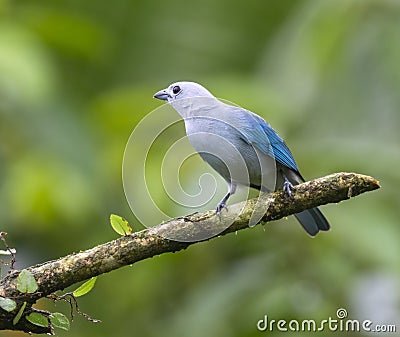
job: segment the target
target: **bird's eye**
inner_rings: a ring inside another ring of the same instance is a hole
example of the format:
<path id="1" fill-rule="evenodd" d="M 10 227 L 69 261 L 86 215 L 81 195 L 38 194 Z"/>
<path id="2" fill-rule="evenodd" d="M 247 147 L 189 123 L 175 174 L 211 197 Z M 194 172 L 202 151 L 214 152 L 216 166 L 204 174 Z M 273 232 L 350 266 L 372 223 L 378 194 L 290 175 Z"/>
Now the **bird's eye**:
<path id="1" fill-rule="evenodd" d="M 174 94 L 178 94 L 181 90 L 182 89 L 178 86 L 174 86 L 172 90 L 172 91 Z"/>

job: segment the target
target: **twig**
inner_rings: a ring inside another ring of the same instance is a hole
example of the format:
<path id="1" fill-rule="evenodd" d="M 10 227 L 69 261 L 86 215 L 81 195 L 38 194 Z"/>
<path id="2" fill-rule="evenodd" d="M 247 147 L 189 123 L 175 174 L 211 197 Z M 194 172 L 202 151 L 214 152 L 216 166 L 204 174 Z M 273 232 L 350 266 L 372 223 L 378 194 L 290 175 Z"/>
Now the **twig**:
<path id="1" fill-rule="evenodd" d="M 15 249 L 9 247 L 6 241 L 7 232 L 0 232 L 0 239 L 3 243 L 6 249 L 6 252 L 11 256 L 11 260 L 8 262 L 1 260 L 0 261 L 1 264 L 8 265 L 10 266 L 10 272 L 14 270 L 14 265 L 16 261 L 15 253 Z"/>

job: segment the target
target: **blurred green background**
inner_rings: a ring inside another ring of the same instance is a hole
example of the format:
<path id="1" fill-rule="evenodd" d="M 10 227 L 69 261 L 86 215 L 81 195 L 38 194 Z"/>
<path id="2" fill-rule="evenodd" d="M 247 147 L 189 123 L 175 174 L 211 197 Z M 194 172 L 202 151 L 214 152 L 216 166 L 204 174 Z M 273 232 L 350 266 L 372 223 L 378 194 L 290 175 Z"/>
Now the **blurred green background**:
<path id="1" fill-rule="evenodd" d="M 259 332 L 255 324 L 267 314 L 270 319 L 316 319 L 336 318 L 337 308 L 346 308 L 350 318 L 369 319 L 378 324 L 395 324 L 400 331 L 400 229 L 399 225 L 400 135 L 400 2 L 396 0 L 296 0 L 288 1 L 190 0 L 108 1 L 0 0 L 0 229 L 9 233 L 7 242 L 18 251 L 17 267 L 21 268 L 94 246 L 117 237 L 107 222 L 111 212 L 128 218 L 135 231 L 144 228 L 135 219 L 127 204 L 122 186 L 121 167 L 125 145 L 133 128 L 147 114 L 160 105 L 151 95 L 176 80 L 191 80 L 201 83 L 216 95 L 232 101 L 265 117 L 288 143 L 304 176 L 309 179 L 340 171 L 353 171 L 374 176 L 382 185 L 382 189 L 339 204 L 322 207 L 333 229 L 311 240 L 292 217 L 195 245 L 185 251 L 156 257 L 99 277 L 95 289 L 79 301 L 81 310 L 104 322 L 95 325 L 76 316 L 70 332 L 58 332 L 59 336 L 244 336 L 278 335 L 278 331 Z M 39 306 L 69 314 L 68 305 L 43 301 Z M 1 337 L 20 334 L 0 331 Z"/>

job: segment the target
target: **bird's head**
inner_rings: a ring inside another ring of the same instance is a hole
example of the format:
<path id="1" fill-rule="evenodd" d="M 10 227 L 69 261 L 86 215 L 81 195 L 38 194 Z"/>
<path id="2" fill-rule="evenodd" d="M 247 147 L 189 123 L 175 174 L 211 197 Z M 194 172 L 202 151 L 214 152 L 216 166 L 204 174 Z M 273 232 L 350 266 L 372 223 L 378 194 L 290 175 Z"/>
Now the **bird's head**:
<path id="1" fill-rule="evenodd" d="M 171 103 L 179 99 L 188 99 L 198 97 L 208 97 L 210 98 L 214 96 L 206 89 L 199 84 L 192 82 L 187 82 L 181 81 L 183 82 L 177 82 L 172 84 L 167 88 L 159 91 L 155 93 L 153 97 Z"/>

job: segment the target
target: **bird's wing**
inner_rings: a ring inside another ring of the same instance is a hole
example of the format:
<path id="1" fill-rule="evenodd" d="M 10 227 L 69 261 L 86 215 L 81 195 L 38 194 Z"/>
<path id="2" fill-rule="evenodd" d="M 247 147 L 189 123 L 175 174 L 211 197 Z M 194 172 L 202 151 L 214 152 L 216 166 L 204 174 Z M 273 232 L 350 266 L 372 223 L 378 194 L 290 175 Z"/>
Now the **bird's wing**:
<path id="1" fill-rule="evenodd" d="M 260 149 L 264 153 L 275 158 L 276 161 L 285 166 L 297 172 L 298 172 L 298 167 L 289 149 L 283 140 L 265 120 L 259 116 L 249 111 L 237 108 L 237 117 L 239 118 L 241 126 L 240 130 L 241 130 L 243 138 L 246 142 L 250 143 Z"/>

